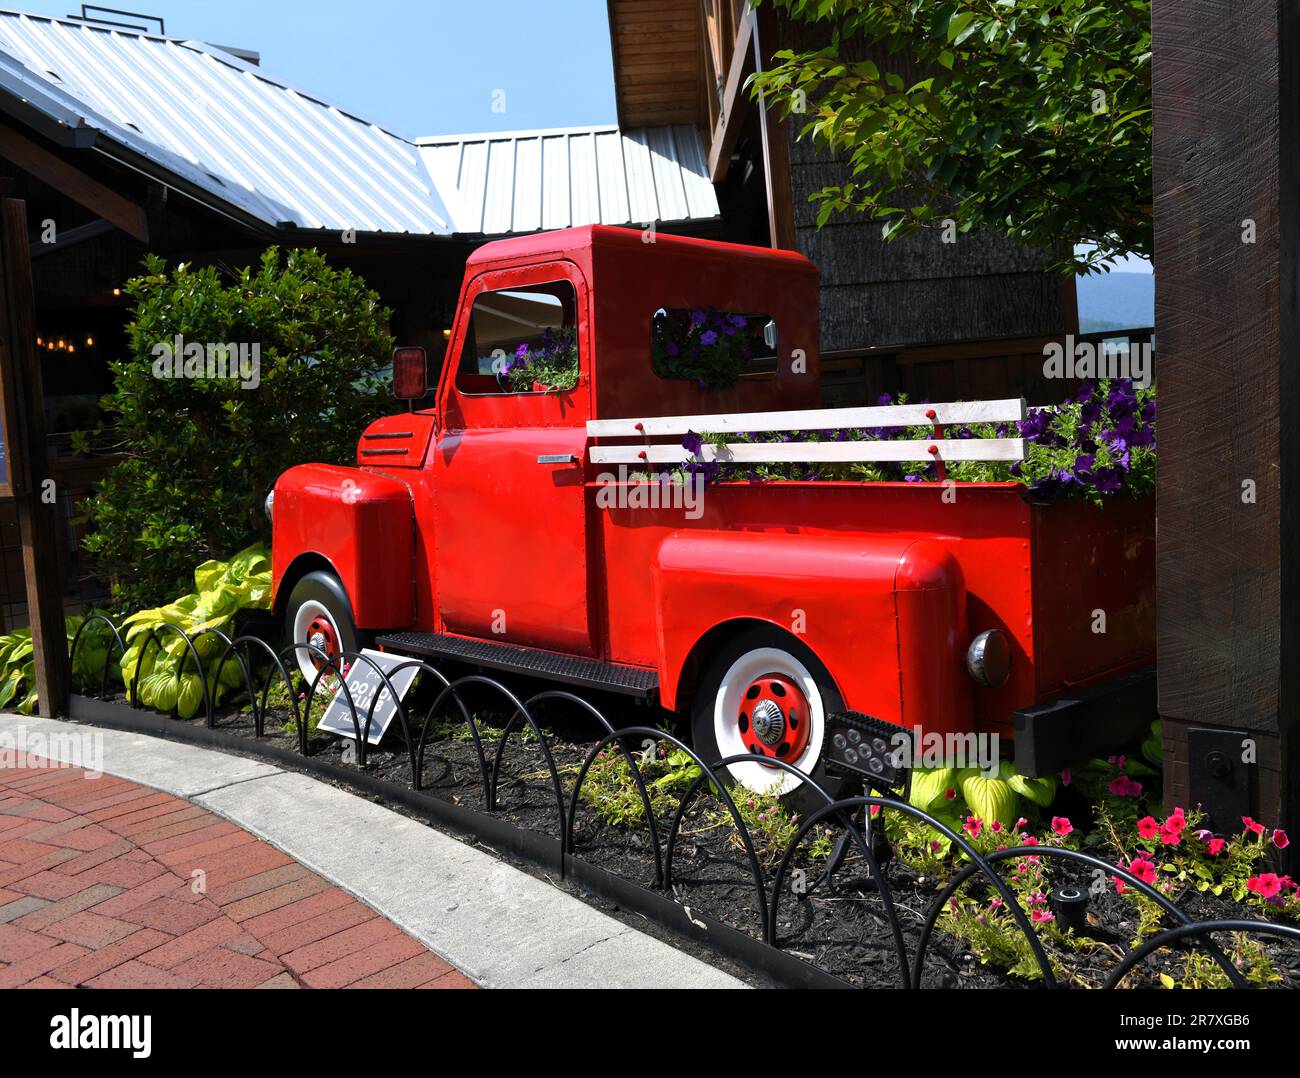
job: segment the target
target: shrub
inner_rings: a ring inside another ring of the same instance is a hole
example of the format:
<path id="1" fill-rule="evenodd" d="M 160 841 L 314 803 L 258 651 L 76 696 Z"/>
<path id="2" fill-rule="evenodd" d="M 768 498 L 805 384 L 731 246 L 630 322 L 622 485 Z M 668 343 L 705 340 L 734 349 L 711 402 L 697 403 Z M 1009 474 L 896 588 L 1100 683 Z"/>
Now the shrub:
<path id="1" fill-rule="evenodd" d="M 133 319 L 127 328 L 131 356 L 112 365 L 114 389 L 102 402 L 126 459 L 114 467 L 85 507 L 93 528 L 84 545 L 112 586 L 114 601 L 120 607 L 152 606 L 187 588 L 194 562 L 232 554 L 269 534 L 261 504 L 279 473 L 293 465 L 310 461 L 351 462 L 360 430 L 388 408 L 383 379 L 392 343 L 385 326 L 389 313 L 357 275 L 333 268 L 317 250 L 280 251 L 270 247 L 257 265 L 233 273 L 181 264 L 170 270 L 157 255 L 146 259 L 146 272 L 124 286 L 133 304 Z M 255 387 L 227 377 L 155 377 L 156 345 L 174 342 L 178 335 L 188 344 L 248 343 L 259 348 L 260 369 Z"/>

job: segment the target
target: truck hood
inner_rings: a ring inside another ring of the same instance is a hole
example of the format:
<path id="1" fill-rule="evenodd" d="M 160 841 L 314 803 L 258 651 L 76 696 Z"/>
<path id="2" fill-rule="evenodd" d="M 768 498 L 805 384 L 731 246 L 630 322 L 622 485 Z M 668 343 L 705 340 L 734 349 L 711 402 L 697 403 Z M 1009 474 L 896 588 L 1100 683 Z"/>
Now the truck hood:
<path id="1" fill-rule="evenodd" d="M 367 428 L 359 441 L 357 453 L 357 466 L 418 468 L 422 465 L 435 428 L 435 415 L 431 412 L 413 412 L 380 418 Z"/>

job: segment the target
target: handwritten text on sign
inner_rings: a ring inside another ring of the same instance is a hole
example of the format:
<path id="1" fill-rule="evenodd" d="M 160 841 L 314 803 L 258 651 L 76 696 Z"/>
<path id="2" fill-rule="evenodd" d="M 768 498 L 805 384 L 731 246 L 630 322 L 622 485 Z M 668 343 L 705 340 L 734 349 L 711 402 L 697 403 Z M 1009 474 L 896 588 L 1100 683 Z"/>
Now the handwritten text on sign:
<path id="1" fill-rule="evenodd" d="M 367 743 L 378 744 L 397 711 L 397 703 L 373 665 L 356 658 L 346 676 L 346 685 L 351 694 L 351 703 L 356 713 L 355 727 L 348 695 L 340 685 L 319 724 L 319 729 L 352 739 L 356 738 L 358 729 L 364 730 L 373 700 L 374 711 Z M 391 670 L 411 661 L 409 657 L 363 648 L 362 654 L 369 657 L 388 675 L 399 699 L 404 697 L 418 670 L 412 665 L 392 676 Z"/>

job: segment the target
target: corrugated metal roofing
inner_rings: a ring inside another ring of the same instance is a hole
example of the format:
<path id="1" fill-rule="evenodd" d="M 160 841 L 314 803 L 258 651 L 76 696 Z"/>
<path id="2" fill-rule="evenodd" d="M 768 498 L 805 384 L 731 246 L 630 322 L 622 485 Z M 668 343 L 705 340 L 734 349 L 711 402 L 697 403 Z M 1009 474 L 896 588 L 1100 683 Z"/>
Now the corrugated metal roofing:
<path id="1" fill-rule="evenodd" d="M 706 158 L 699 134 L 690 124 L 622 131 L 613 126 L 433 137 L 417 140 L 429 172 L 449 212 L 455 231 L 500 235 L 591 224 L 632 225 L 714 219 L 720 214 L 715 190 L 708 177 Z"/>
<path id="2" fill-rule="evenodd" d="M 412 143 L 266 76 L 258 69 L 218 49 L 199 43 L 11 12 L 0 12 L 0 86 L 64 123 L 89 128 L 196 185 L 226 203 L 272 225 L 291 224 L 301 228 L 430 234 L 449 234 L 449 219 Z"/>
<path id="3" fill-rule="evenodd" d="M 699 134 L 689 125 L 619 131 L 615 126 L 433 137 L 410 142 L 285 84 L 213 45 L 0 10 L 0 89 L 72 131 L 94 132 L 97 147 L 178 177 L 214 201 L 275 227 L 432 235 L 501 235 L 589 224 L 649 224 L 714 219 L 720 214 Z"/>

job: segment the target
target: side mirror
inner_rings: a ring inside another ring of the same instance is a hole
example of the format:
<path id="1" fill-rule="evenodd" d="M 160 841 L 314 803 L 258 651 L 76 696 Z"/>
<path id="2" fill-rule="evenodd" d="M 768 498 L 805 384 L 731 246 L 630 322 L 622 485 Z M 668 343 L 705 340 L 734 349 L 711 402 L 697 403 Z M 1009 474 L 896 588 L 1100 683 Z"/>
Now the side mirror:
<path id="1" fill-rule="evenodd" d="M 412 401 L 423 398 L 427 392 L 427 358 L 425 348 L 416 346 L 397 347 L 393 352 L 392 363 L 393 376 L 392 380 L 393 394 L 397 399 Z"/>

